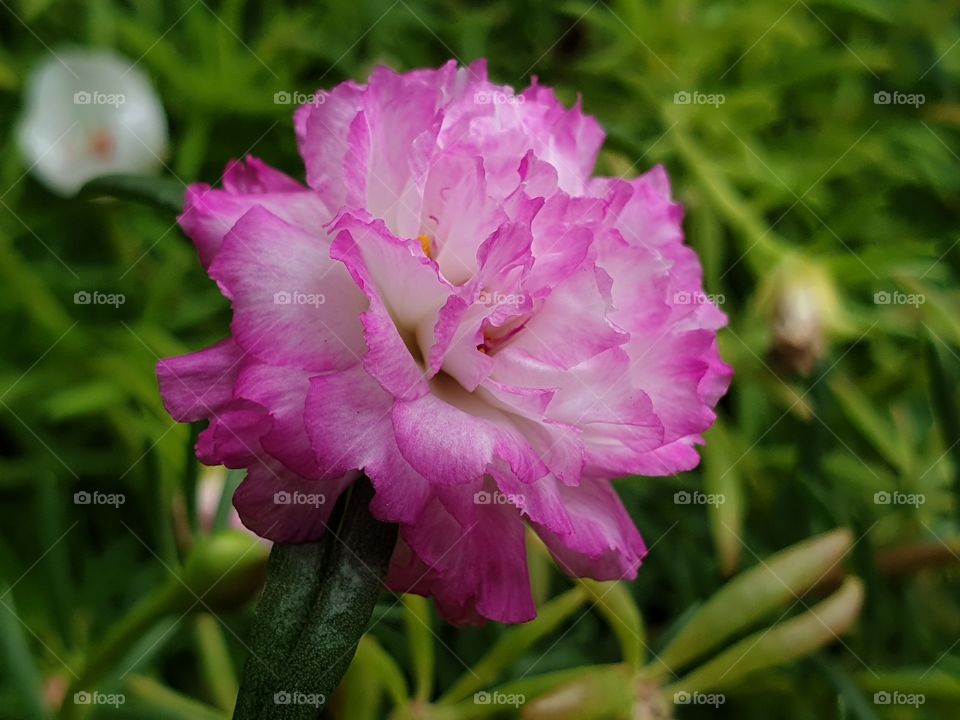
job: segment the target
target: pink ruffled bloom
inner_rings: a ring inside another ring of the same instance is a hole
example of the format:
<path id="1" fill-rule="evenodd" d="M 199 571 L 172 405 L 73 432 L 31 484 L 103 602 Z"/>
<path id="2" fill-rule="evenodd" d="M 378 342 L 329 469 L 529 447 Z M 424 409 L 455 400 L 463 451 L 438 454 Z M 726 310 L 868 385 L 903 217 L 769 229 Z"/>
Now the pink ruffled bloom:
<path id="1" fill-rule="evenodd" d="M 669 475 L 698 464 L 696 448 L 732 375 L 718 354 L 716 332 L 726 317 L 703 296 L 701 267 L 694 252 L 683 243 L 682 208 L 672 200 L 666 174 L 660 166 L 633 180 L 590 177 L 604 134 L 595 119 L 561 104 L 550 89 L 535 83 L 520 94 L 489 82 L 483 61 L 461 69 L 454 64 L 402 74 L 378 67 L 365 86 L 347 81 L 296 110 L 293 123 L 306 170 L 307 186 L 253 158 L 229 164 L 221 188 L 190 186 L 180 223 L 233 309 L 232 336 L 207 350 L 159 362 L 158 375 L 166 408 L 180 422 L 210 421 L 196 447 L 202 462 L 249 470 L 233 501 L 245 525 L 276 542 L 302 542 L 320 537 L 337 498 L 362 470 L 374 485 L 373 515 L 400 526 L 388 581 L 391 589 L 434 597 L 441 614 L 452 623 L 528 621 L 535 616 L 526 560 L 525 525 L 535 530 L 566 573 L 602 580 L 634 578 L 647 548 L 609 481 L 623 475 Z"/>

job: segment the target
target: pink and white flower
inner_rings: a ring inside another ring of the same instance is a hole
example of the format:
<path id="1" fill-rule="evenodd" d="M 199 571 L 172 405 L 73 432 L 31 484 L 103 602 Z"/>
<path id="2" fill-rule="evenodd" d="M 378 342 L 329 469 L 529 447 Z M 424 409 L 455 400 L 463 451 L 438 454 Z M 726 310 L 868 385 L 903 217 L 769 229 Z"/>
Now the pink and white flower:
<path id="1" fill-rule="evenodd" d="M 484 63 L 399 74 L 379 67 L 365 86 L 346 81 L 295 112 L 294 126 L 306 170 L 306 186 L 251 157 L 229 165 L 220 190 L 197 184 L 188 189 L 181 225 L 197 246 L 201 260 L 233 307 L 232 337 L 204 351 L 162 361 L 157 368 L 166 408 L 180 422 L 210 420 L 196 447 L 200 460 L 249 470 L 234 502 L 246 526 L 277 542 L 302 542 L 321 536 L 337 496 L 363 471 L 376 489 L 371 512 L 401 528 L 388 582 L 392 589 L 433 596 L 442 614 L 453 623 L 526 621 L 535 616 L 526 565 L 525 526 L 533 528 L 568 574 L 604 580 L 635 577 L 646 547 L 611 484 L 611 477 L 672 474 L 697 465 L 696 445 L 715 418 L 712 408 L 727 388 L 732 373 L 719 357 L 716 334 L 726 317 L 703 296 L 701 267 L 683 240 L 680 206 L 672 201 L 665 171 L 659 167 L 634 180 L 590 177 L 604 132 L 579 106 L 567 110 L 549 89 L 535 83 L 520 94 L 488 81 Z M 276 493 L 324 495 L 325 503 L 275 503 Z"/>

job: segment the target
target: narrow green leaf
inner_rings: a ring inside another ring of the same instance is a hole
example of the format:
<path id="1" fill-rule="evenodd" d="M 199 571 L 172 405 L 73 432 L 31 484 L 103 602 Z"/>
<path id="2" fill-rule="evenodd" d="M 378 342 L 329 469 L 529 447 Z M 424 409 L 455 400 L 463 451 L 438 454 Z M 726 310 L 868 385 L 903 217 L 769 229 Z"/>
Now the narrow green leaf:
<path id="1" fill-rule="evenodd" d="M 538 641 L 551 633 L 579 608 L 586 600 L 589 593 L 581 586 L 576 586 L 540 608 L 537 618 L 527 624 L 511 627 L 497 642 L 473 667 L 471 673 L 463 675 L 460 680 L 441 697 L 439 704 L 450 704 L 466 698 L 473 693 L 486 687 L 491 683 L 511 664 L 519 658 Z"/>
<path id="2" fill-rule="evenodd" d="M 396 540 L 397 526 L 379 522 L 368 512 L 373 490 L 367 478 L 360 478 L 338 504 L 342 521 L 329 528 L 320 542 L 297 545 L 274 544 L 265 590 L 259 606 L 250 657 L 245 665 L 235 720 L 314 720 L 345 674 L 372 613 L 383 584 Z M 310 587 L 306 590 L 297 586 L 304 583 Z"/>
<path id="3" fill-rule="evenodd" d="M 328 708 L 334 717 L 343 720 L 379 720 L 387 714 L 381 710 L 383 690 L 387 691 L 394 705 L 399 708 L 405 707 L 410 699 L 405 677 L 395 661 L 380 645 L 373 636 L 368 634 L 361 639 L 350 667 L 334 696 L 334 700 Z"/>
<path id="4" fill-rule="evenodd" d="M 202 676 L 204 684 L 210 697 L 217 707 L 229 714 L 233 711 L 238 691 L 238 683 L 234 666 L 222 627 L 219 620 L 211 614 L 204 613 L 197 616 L 195 620 L 195 631 Z"/>
<path id="5" fill-rule="evenodd" d="M 839 529 L 806 540 L 777 553 L 729 582 L 707 601 L 680 630 L 659 656 L 657 664 L 661 671 L 674 673 L 693 660 L 711 650 L 739 631 L 749 626 L 773 610 L 792 601 L 833 568 L 848 551 L 852 544 L 852 535 L 848 529 Z"/>
<path id="6" fill-rule="evenodd" d="M 925 343 L 926 358 L 929 371 L 929 390 L 932 407 L 939 424 L 943 443 L 947 448 L 953 460 L 954 472 L 954 495 L 957 511 L 960 512 L 960 410 L 956 404 L 957 400 L 954 383 L 944 368 L 939 350 L 932 339 Z"/>
<path id="7" fill-rule="evenodd" d="M 81 189 L 78 197 L 92 199 L 107 197 L 134 201 L 149 205 L 177 214 L 182 211 L 185 187 L 183 183 L 174 178 L 137 175 L 112 174 L 99 177 L 89 181 Z"/>
<path id="8" fill-rule="evenodd" d="M 603 616 L 618 638 L 624 662 L 629 668 L 638 669 L 643 661 L 646 648 L 646 633 L 640 611 L 626 584 L 618 581 L 608 582 L 599 582 L 582 578 L 579 582 L 588 590 L 598 612 Z"/>
<path id="9" fill-rule="evenodd" d="M 842 710 L 850 709 L 850 717 L 860 720 L 880 720 L 874 709 L 876 705 L 870 703 L 849 672 L 838 663 L 827 658 L 825 653 L 819 653 L 814 659 L 815 663 L 821 670 L 837 691 Z"/>
<path id="10" fill-rule="evenodd" d="M 536 698 L 550 693 L 560 687 L 585 676 L 600 675 L 605 674 L 619 678 L 622 684 L 625 676 L 623 664 L 604 665 L 582 666 L 523 678 L 505 683 L 489 690 L 490 703 L 476 702 L 484 696 L 475 696 L 465 701 L 450 705 L 438 706 L 433 704 L 427 716 L 431 720 L 474 720 L 494 715 L 503 715 L 505 709 L 503 704 L 493 704 L 494 692 L 498 699 L 504 700 L 512 696 L 518 699 L 522 696 L 524 707 Z"/>
<path id="11" fill-rule="evenodd" d="M 143 708 L 138 708 L 138 717 L 171 720 L 226 720 L 228 714 L 179 693 L 153 679 L 139 675 L 131 675 L 125 685 L 124 690 L 130 697 L 126 699 L 131 705 L 142 704 Z"/>
<path id="12" fill-rule="evenodd" d="M 622 666 L 612 666 L 583 672 L 577 677 L 547 692 L 525 705 L 522 717 L 526 720 L 603 720 L 609 718 L 629 717 L 635 698 L 633 684 L 629 671 Z M 510 694 L 504 694 L 504 698 L 509 698 Z"/>
<path id="13" fill-rule="evenodd" d="M 891 693 L 895 691 L 907 694 L 923 694 L 929 699 L 939 699 L 960 702 L 960 678 L 940 669 L 921 668 L 914 670 L 904 670 L 889 672 L 862 672 L 855 676 L 856 684 L 869 694 L 880 692 Z"/>
<path id="14" fill-rule="evenodd" d="M 703 454 L 705 492 L 717 499 L 707 509 L 711 532 L 722 571 L 727 576 L 733 575 L 739 563 L 742 547 L 744 504 L 742 480 L 737 463 L 740 453 L 734 452 L 729 434 L 719 418 L 707 436 Z"/>
<path id="15" fill-rule="evenodd" d="M 17 707 L 23 714 L 24 720 L 39 720 L 47 716 L 42 703 L 42 689 L 40 676 L 30 649 L 30 644 L 25 635 L 26 630 L 18 618 L 13 596 L 7 583 L 2 583 L 0 587 L 0 653 L 9 682 L 15 690 L 18 702 Z"/>
<path id="16" fill-rule="evenodd" d="M 864 589 L 862 580 L 850 576 L 835 593 L 806 612 L 777 625 L 757 632 L 736 643 L 664 690 L 666 696 L 671 696 L 676 692 L 704 692 L 732 687 L 752 672 L 781 665 L 800 657 L 834 641 L 850 629 L 858 616 L 863 603 Z"/>
<path id="17" fill-rule="evenodd" d="M 407 638 L 415 683 L 417 700 L 427 701 L 432 696 L 435 667 L 435 651 L 433 634 L 430 626 L 431 619 L 428 601 L 424 597 L 413 595 L 403 595 Z"/>
<path id="18" fill-rule="evenodd" d="M 905 463 L 903 456 L 897 443 L 890 441 L 898 436 L 891 423 L 871 402 L 865 393 L 858 388 L 844 373 L 838 371 L 830 375 L 827 383 L 839 402 L 840 406 L 851 421 L 863 435 L 873 445 L 874 449 L 894 467 L 903 470 Z"/>

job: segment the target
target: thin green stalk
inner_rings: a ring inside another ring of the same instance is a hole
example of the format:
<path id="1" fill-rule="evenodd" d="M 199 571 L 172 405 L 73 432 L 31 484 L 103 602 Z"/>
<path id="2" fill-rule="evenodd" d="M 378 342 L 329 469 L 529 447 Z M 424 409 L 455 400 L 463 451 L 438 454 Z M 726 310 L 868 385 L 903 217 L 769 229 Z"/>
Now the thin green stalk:
<path id="1" fill-rule="evenodd" d="M 510 628 L 486 654 L 475 664 L 470 673 L 464 675 L 439 700 L 439 704 L 451 704 L 468 697 L 475 692 L 484 689 L 498 677 L 505 669 L 538 641 L 551 633 L 585 603 L 589 594 L 585 588 L 579 585 L 552 600 L 541 608 L 536 619 L 524 625 L 520 625 Z"/>
<path id="2" fill-rule="evenodd" d="M 239 687 L 235 669 L 225 637 L 219 621 L 213 615 L 205 613 L 197 616 L 195 623 L 196 638 L 203 681 L 215 705 L 228 713 L 233 712 Z"/>
<path id="3" fill-rule="evenodd" d="M 162 712 L 162 716 L 171 720 L 227 720 L 228 714 L 183 695 L 150 678 L 138 675 L 131 675 L 125 686 L 125 690 L 130 700 L 138 701 L 155 711 Z"/>
<path id="4" fill-rule="evenodd" d="M 433 636 L 430 626 L 431 620 L 428 601 L 424 598 L 414 595 L 404 595 L 404 600 L 407 640 L 412 663 L 416 691 L 415 696 L 417 700 L 426 701 L 432 696 L 435 666 L 435 650 Z"/>
<path id="5" fill-rule="evenodd" d="M 168 581 L 144 598 L 112 628 L 103 641 L 88 657 L 79 674 L 70 685 L 58 716 L 62 720 L 70 720 L 81 717 L 87 706 L 74 703 L 72 699 L 77 692 L 92 690 L 111 668 L 153 625 L 169 613 L 178 611 L 183 612 L 189 606 L 190 594 L 183 584 L 175 577 L 171 577 Z"/>

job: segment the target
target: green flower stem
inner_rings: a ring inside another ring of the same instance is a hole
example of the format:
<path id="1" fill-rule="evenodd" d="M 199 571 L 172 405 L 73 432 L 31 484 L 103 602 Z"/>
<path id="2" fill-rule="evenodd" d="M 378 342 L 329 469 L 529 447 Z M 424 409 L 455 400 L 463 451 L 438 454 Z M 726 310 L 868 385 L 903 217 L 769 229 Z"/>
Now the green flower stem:
<path id="1" fill-rule="evenodd" d="M 640 714 L 632 715 L 637 694 L 631 670 L 622 665 L 586 669 L 577 676 L 532 699 L 524 697 L 524 720 L 603 720 L 611 718 L 644 717 Z"/>
<path id="2" fill-rule="evenodd" d="M 517 659 L 539 640 L 552 632 L 586 602 L 590 593 L 582 586 L 578 585 L 540 608 L 538 616 L 532 622 L 510 628 L 486 654 L 475 664 L 470 673 L 462 675 L 460 680 L 441 697 L 438 703 L 442 705 L 455 703 L 468 697 L 474 693 L 485 688 L 499 676 L 504 669 Z"/>
<path id="3" fill-rule="evenodd" d="M 125 692 L 129 697 L 130 702 L 137 701 L 155 711 L 162 711 L 164 717 L 173 720 L 227 720 L 228 716 L 225 712 L 196 701 L 177 692 L 150 678 L 132 674 L 124 687 Z"/>
<path id="4" fill-rule="evenodd" d="M 108 633 L 102 642 L 89 653 L 79 674 L 70 685 L 59 714 L 60 720 L 71 720 L 82 716 L 89 706 L 73 703 L 74 692 L 94 690 L 109 672 L 157 622 L 170 615 L 181 615 L 195 608 L 208 607 L 214 609 L 234 607 L 246 601 L 258 587 L 262 578 L 262 567 L 266 550 L 260 541 L 244 533 L 229 531 L 205 539 L 194 547 L 179 576 L 171 576 L 160 586 L 135 605 Z"/>
<path id="5" fill-rule="evenodd" d="M 430 625 L 431 621 L 428 602 L 425 598 L 414 595 L 404 595 L 403 602 L 405 609 L 406 631 L 413 669 L 416 691 L 415 698 L 421 701 L 427 701 L 432 696 L 435 666 L 435 646 Z"/>
<path id="6" fill-rule="evenodd" d="M 385 690 L 394 708 L 390 720 L 425 720 L 426 716 L 421 710 L 428 705 L 419 701 L 410 702 L 410 695 L 405 676 L 397 663 L 383 648 L 371 634 L 367 634 L 359 642 L 355 656 L 335 695 L 330 714 L 334 720 L 383 720 L 387 715 L 383 708 L 383 696 Z"/>
<path id="7" fill-rule="evenodd" d="M 406 680 L 402 671 L 395 661 L 372 636 L 368 635 L 362 638 L 358 646 L 355 662 L 369 670 L 374 677 L 383 685 L 394 704 L 399 707 L 407 703 L 410 698 Z"/>
<path id="8" fill-rule="evenodd" d="M 374 492 L 368 480 L 362 476 L 340 500 L 327 532 L 320 541 L 298 545 L 275 544 L 269 562 L 266 585 L 257 610 L 250 654 L 243 673 L 234 720 L 314 720 L 332 695 L 348 667 L 375 607 L 396 541 L 397 528 L 374 519 L 368 508 Z"/>
<path id="9" fill-rule="evenodd" d="M 495 692 L 503 696 L 523 696 L 526 709 L 537 697 L 544 696 L 561 687 L 585 677 L 591 678 L 597 675 L 616 674 L 621 685 L 626 686 L 626 670 L 622 664 L 583 666 L 553 672 L 509 682 L 489 690 L 490 694 Z M 428 720 L 472 720 L 504 713 L 504 705 L 476 703 L 473 698 L 450 705 L 432 706 L 422 716 Z"/>
<path id="10" fill-rule="evenodd" d="M 630 668 L 636 670 L 643 664 L 646 647 L 646 632 L 640 611 L 626 584 L 621 582 L 599 582 L 582 578 L 579 582 L 589 592 L 590 598 L 596 605 L 596 609 L 605 619 L 618 638 L 624 663 Z"/>
<path id="11" fill-rule="evenodd" d="M 141 600 L 112 628 L 103 641 L 87 658 L 82 670 L 69 687 L 58 717 L 62 720 L 70 720 L 81 717 L 88 706 L 73 703 L 74 693 L 92 690 L 114 665 L 119 662 L 135 643 L 160 620 L 169 614 L 177 612 L 185 612 L 193 599 L 186 587 L 176 577 L 171 577 L 168 581 Z"/>
<path id="12" fill-rule="evenodd" d="M 30 651 L 30 644 L 25 634 L 26 629 L 19 622 L 13 595 L 10 592 L 10 586 L 5 582 L 0 584 L 0 598 L 3 598 L 3 608 L 0 608 L 0 661 L 5 669 L 8 685 L 12 691 L 8 697 L 17 701 L 23 715 L 23 720 L 41 720 L 47 716 L 42 703 L 42 682 L 40 672 Z"/>
<path id="13" fill-rule="evenodd" d="M 195 620 L 195 631 L 202 676 L 206 689 L 215 705 L 227 713 L 232 713 L 238 692 L 238 681 L 229 649 L 220 623 L 214 616 L 205 613 L 197 616 Z"/>

